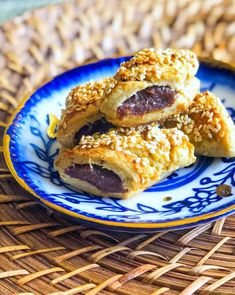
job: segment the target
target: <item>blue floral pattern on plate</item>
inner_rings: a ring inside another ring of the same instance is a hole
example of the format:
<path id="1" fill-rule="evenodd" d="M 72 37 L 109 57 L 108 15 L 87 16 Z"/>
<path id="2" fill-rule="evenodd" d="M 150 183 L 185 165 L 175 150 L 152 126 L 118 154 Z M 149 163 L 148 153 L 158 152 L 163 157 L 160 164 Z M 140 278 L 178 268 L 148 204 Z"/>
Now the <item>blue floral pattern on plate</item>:
<path id="1" fill-rule="evenodd" d="M 54 161 L 59 149 L 57 142 L 47 136 L 46 131 L 49 123 L 48 118 L 48 112 L 60 116 L 60 110 L 70 89 L 78 84 L 112 75 L 120 64 L 125 58 L 118 59 L 108 59 L 93 64 L 82 66 L 62 74 L 40 88 L 26 101 L 24 106 L 17 112 L 6 134 L 10 136 L 9 148 L 10 158 L 16 173 L 34 193 L 47 203 L 57 205 L 58 210 L 68 215 L 75 215 L 84 222 L 99 226 L 128 231 L 150 231 L 182 228 L 196 225 L 232 213 L 234 209 L 235 202 L 234 195 L 224 198 L 218 197 L 216 193 L 217 186 L 225 183 L 234 186 L 235 182 L 235 159 L 229 158 L 216 159 L 200 156 L 195 164 L 175 172 L 160 183 L 151 187 L 139 195 L 127 200 L 119 200 L 111 198 L 102 198 L 77 191 L 61 180 L 53 165 Z M 235 107 L 233 86 L 235 82 L 235 73 L 228 69 L 219 69 L 208 63 L 201 63 L 198 76 L 201 81 L 201 90 L 209 89 L 221 97 L 233 119 L 235 119 Z M 167 196 L 171 197 L 169 202 L 164 201 Z"/>

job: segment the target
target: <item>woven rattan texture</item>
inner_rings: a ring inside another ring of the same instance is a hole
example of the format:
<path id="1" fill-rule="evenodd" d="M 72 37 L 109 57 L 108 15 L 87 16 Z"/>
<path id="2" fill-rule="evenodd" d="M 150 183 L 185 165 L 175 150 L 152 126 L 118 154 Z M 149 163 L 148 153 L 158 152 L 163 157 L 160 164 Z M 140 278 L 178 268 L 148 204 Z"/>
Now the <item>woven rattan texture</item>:
<path id="1" fill-rule="evenodd" d="M 130 235 L 126 234 L 115 235 L 87 228 L 67 221 L 41 206 L 16 184 L 3 161 L 3 155 L 0 154 L 0 295 L 17 294 L 59 294 L 63 295 L 80 294 L 93 295 L 97 294 L 148 295 L 161 294 L 174 295 L 205 294 L 235 294 L 235 216 L 194 229 L 166 233 Z M 25 15 L 5 24 L 0 30 L 0 71 L 0 121 L 2 135 L 9 116 L 25 93 L 50 77 L 89 60 L 106 57 L 116 54 L 126 54 L 147 46 L 163 47 L 190 47 L 199 55 L 212 56 L 227 62 L 235 62 L 235 1 L 210 0 L 192 1 L 174 0 L 158 1 L 136 0 L 110 1 L 105 0 L 89 1 L 83 0 L 44 8 Z"/>

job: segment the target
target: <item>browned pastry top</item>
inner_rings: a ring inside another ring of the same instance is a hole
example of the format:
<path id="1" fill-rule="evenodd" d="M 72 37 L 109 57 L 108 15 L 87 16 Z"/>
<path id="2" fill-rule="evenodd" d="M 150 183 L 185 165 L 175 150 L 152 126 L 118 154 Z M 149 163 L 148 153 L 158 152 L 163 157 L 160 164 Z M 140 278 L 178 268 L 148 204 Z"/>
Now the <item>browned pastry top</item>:
<path id="1" fill-rule="evenodd" d="M 157 50 L 153 48 L 146 48 L 136 53 L 133 58 L 127 61 L 122 63 L 115 76 L 114 75 L 115 79 L 124 81 L 137 80 L 141 81 L 145 80 L 154 82 L 157 81 L 167 79 L 170 77 L 176 81 L 181 80 L 185 80 L 195 75 L 198 69 L 199 64 L 196 55 L 192 51 L 183 49 L 175 49 Z"/>
<path id="2" fill-rule="evenodd" d="M 77 86 L 71 90 L 66 100 L 66 112 L 71 112 L 74 110 L 78 111 L 83 110 L 85 110 L 89 104 L 95 103 L 96 101 L 100 101 L 103 97 L 109 93 L 114 86 L 116 82 L 116 80 L 112 78 L 104 78 L 104 79 L 93 82 L 91 82 Z"/>
<path id="3" fill-rule="evenodd" d="M 206 91 L 202 93 L 198 93 L 193 102 L 190 106 L 187 112 L 179 114 L 174 115 L 171 119 L 168 119 L 169 128 L 171 125 L 170 121 L 178 123 L 176 125 L 174 124 L 173 126 L 183 130 L 187 134 L 192 134 L 194 142 L 201 142 L 205 138 L 212 139 L 214 133 L 222 137 L 224 136 L 224 128 L 222 128 L 223 121 L 220 113 L 220 109 L 218 108 L 216 103 L 217 99 L 210 91 Z"/>

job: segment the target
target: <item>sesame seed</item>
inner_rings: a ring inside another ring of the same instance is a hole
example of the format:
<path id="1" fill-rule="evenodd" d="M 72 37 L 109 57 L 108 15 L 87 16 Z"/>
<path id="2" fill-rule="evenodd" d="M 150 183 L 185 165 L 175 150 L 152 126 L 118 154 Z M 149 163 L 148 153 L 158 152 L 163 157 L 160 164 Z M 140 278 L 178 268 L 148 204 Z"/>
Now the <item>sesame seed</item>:
<path id="1" fill-rule="evenodd" d="M 224 137 L 225 133 L 223 130 L 222 132 L 220 132 L 219 136 L 222 137 Z"/>
<path id="2" fill-rule="evenodd" d="M 136 158 L 135 161 L 136 163 L 140 163 L 141 159 L 142 158 Z"/>

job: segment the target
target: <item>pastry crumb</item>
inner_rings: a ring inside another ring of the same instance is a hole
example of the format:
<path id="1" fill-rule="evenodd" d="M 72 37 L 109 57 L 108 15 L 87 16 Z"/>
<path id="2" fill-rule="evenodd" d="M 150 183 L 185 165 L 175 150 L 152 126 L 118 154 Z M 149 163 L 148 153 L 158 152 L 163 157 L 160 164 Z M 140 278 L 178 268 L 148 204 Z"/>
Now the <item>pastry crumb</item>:
<path id="1" fill-rule="evenodd" d="M 172 200 L 172 197 L 168 196 L 164 197 L 163 200 L 164 202 L 168 202 Z"/>
<path id="2" fill-rule="evenodd" d="M 216 188 L 216 192 L 218 196 L 224 197 L 231 196 L 232 192 L 232 189 L 230 185 L 223 184 L 225 185 L 221 185 Z"/>

